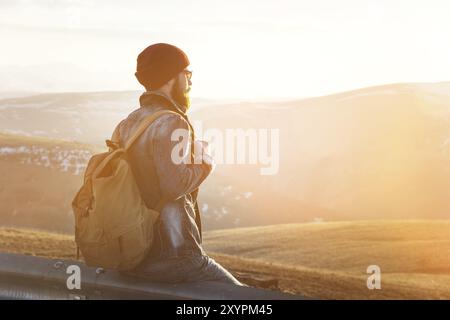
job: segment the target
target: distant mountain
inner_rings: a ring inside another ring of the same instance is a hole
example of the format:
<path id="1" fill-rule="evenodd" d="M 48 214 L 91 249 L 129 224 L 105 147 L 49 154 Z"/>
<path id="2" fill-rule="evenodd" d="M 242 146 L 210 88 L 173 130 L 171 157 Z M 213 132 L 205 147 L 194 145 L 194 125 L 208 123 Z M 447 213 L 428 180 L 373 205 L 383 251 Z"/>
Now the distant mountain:
<path id="1" fill-rule="evenodd" d="M 223 133 L 228 129 L 280 129 L 279 158 L 279 172 L 274 175 L 260 175 L 260 168 L 268 166 L 260 163 L 254 165 L 220 164 L 202 186 L 199 201 L 206 229 L 249 226 L 308 221 L 370 219 L 450 218 L 449 190 L 450 186 L 450 83 L 430 84 L 395 84 L 361 89 L 322 97 L 292 101 L 257 103 L 253 102 L 231 103 L 202 100 L 202 108 L 192 109 L 191 120 L 197 128 L 201 121 L 201 130 L 197 130 L 197 137 L 213 128 Z M 139 92 L 100 92 L 96 93 L 72 93 L 40 95 L 0 101 L 0 127 L 5 131 L 23 135 L 35 135 L 54 138 L 79 141 L 95 145 L 96 150 L 100 150 L 117 122 L 136 107 Z M 34 141 L 9 143 L 11 135 L 0 140 L 0 146 L 25 150 L 33 150 Z M 19 160 L 4 152 L 0 157 L 11 165 Z M 2 191 L 11 191 L 7 184 L 1 183 Z M 22 152 L 23 161 L 32 156 Z M 46 167 L 43 161 L 32 166 Z M 45 147 L 52 151 L 54 141 Z M 80 164 L 87 159 L 80 153 Z M 5 171 L 14 180 L 13 171 Z"/>
<path id="2" fill-rule="evenodd" d="M 0 100 L 5 99 L 18 98 L 25 97 L 38 94 L 39 93 L 34 92 L 20 91 L 0 91 Z"/>
<path id="3" fill-rule="evenodd" d="M 0 99 L 0 125 L 1 131 L 8 133 L 32 136 L 38 136 L 103 145 L 105 139 L 109 138 L 118 122 L 139 106 L 139 96 L 143 93 L 139 91 L 118 91 L 116 92 L 82 92 L 41 94 Z M 192 110 L 199 110 L 207 106 L 214 106 L 219 102 L 212 100 L 199 98 L 194 100 Z M 4 93 L 8 95 L 13 93 Z"/>
<path id="4" fill-rule="evenodd" d="M 450 218 L 449 190 L 450 186 L 450 83 L 431 84 L 395 84 L 368 88 L 322 97 L 279 103 L 242 103 L 198 112 L 195 117 L 203 120 L 203 132 L 212 127 L 223 131 L 227 128 L 278 128 L 280 132 L 279 172 L 275 175 L 261 177 L 257 166 L 222 165 L 216 172 L 216 177 L 221 176 L 253 192 L 259 214 L 266 219 L 276 216 L 306 220 L 321 219 L 325 220 L 387 218 Z M 314 212 L 304 208 L 305 204 L 314 208 L 328 209 L 328 212 Z M 216 179 L 208 179 L 204 185 L 210 186 L 216 183 Z"/>

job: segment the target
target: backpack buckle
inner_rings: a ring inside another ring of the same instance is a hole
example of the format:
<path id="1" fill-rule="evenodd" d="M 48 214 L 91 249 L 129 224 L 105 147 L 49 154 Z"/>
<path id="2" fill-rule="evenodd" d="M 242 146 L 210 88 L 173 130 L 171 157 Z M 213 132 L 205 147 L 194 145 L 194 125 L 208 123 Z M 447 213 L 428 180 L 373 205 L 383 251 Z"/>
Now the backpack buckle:
<path id="1" fill-rule="evenodd" d="M 106 146 L 112 149 L 113 150 L 115 150 L 119 148 L 119 143 L 115 142 L 111 140 L 107 139 L 106 141 L 105 139 L 106 145 Z"/>

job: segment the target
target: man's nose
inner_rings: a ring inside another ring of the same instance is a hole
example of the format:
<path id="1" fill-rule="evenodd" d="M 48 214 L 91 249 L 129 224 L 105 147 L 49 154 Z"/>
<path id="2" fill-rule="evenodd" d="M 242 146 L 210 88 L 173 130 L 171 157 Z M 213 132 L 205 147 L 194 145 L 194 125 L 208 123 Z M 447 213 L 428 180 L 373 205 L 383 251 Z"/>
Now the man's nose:
<path id="1" fill-rule="evenodd" d="M 192 84 L 192 83 L 191 79 L 188 79 L 188 85 L 191 86 Z"/>

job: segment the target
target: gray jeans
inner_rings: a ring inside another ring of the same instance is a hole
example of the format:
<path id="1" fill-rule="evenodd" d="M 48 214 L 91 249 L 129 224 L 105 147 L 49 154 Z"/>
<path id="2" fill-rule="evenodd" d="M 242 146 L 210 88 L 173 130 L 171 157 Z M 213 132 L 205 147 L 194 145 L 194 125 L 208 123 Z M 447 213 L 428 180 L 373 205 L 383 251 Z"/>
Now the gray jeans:
<path id="1" fill-rule="evenodd" d="M 133 270 L 132 274 L 155 282 L 172 283 L 192 282 L 211 281 L 217 281 L 242 286 L 243 284 L 239 281 L 228 271 L 213 259 L 206 255 L 193 254 L 195 255 L 169 258 L 153 261 L 145 261 L 137 268 Z"/>
<path id="2" fill-rule="evenodd" d="M 201 246 L 201 240 L 200 235 L 194 220 L 195 213 L 192 208 L 186 204 L 185 200 L 180 200 L 171 204 L 166 206 L 162 211 L 158 223 L 155 227 L 155 232 L 154 243 L 150 252 L 137 268 L 132 271 L 133 275 L 145 278 L 157 282 L 175 283 L 186 282 L 209 281 L 216 281 L 229 283 L 237 285 L 243 285 L 228 271 L 213 259 L 208 256 Z"/>

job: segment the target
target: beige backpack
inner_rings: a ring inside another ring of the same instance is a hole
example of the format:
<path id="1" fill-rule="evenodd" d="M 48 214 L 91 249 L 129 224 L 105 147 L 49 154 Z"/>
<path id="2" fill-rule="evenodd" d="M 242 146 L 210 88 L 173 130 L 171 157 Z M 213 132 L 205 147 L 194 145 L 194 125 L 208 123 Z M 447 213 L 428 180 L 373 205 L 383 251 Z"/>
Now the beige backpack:
<path id="1" fill-rule="evenodd" d="M 119 142 L 107 140 L 108 152 L 93 155 L 89 161 L 85 172 L 83 185 L 73 199 L 72 206 L 75 217 L 75 240 L 77 244 L 77 257 L 80 249 L 87 265 L 119 270 L 130 270 L 139 264 L 147 254 L 153 243 L 154 226 L 159 216 L 159 212 L 167 200 L 162 198 L 154 209 L 147 208 L 141 196 L 127 157 L 127 151 L 137 139 L 153 121 L 163 114 L 175 112 L 167 110 L 161 110 L 145 118 L 136 131 L 123 148 L 119 148 Z M 116 129 L 112 139 L 116 137 Z"/>

